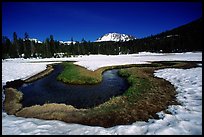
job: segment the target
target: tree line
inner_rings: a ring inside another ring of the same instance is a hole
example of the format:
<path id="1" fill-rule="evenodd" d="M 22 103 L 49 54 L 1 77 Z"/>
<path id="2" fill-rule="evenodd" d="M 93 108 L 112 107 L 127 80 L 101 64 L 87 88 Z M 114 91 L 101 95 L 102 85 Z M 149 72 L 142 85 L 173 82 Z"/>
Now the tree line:
<path id="1" fill-rule="evenodd" d="M 163 32 L 156 35 L 152 35 L 141 39 L 137 39 L 124 42 L 115 42 L 111 41 L 101 42 L 92 42 L 82 39 L 81 42 L 72 43 L 68 45 L 59 42 L 59 41 L 55 40 L 53 35 L 51 35 L 47 38 L 41 43 L 36 42 L 29 39 L 28 33 L 26 32 L 23 39 L 18 37 L 16 32 L 13 33 L 13 39 L 11 40 L 6 37 L 7 36 L 2 36 L 2 59 L 9 58 L 16 58 L 21 57 L 25 58 L 36 57 L 40 57 L 44 58 L 49 57 L 68 57 L 72 55 L 78 55 L 101 54 L 110 55 L 129 54 L 136 53 L 144 51 L 155 52 L 177 52 L 198 51 L 202 51 L 202 18 L 195 21 L 172 30 Z M 61 55 L 58 53 L 63 53 Z"/>

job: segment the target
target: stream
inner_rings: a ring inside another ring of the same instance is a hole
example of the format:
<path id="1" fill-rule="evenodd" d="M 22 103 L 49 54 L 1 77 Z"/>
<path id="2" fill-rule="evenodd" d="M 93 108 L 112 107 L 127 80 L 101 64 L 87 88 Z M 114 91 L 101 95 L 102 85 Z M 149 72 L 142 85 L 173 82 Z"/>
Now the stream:
<path id="1" fill-rule="evenodd" d="M 55 70 L 48 75 L 42 78 L 31 83 L 25 84 L 17 88 L 17 89 L 23 93 L 23 98 L 22 103 L 23 107 L 28 107 L 34 105 L 42 105 L 46 103 L 63 103 L 65 104 L 74 106 L 76 108 L 90 108 L 96 106 L 105 102 L 109 100 L 111 97 L 120 95 L 122 94 L 128 89 L 129 85 L 126 79 L 119 76 L 118 75 L 118 70 L 120 69 L 115 69 L 104 71 L 102 75 L 103 78 L 101 83 L 93 85 L 76 85 L 66 84 L 60 81 L 57 81 L 56 77 L 63 71 L 63 67 L 59 64 L 57 64 L 53 66 Z"/>

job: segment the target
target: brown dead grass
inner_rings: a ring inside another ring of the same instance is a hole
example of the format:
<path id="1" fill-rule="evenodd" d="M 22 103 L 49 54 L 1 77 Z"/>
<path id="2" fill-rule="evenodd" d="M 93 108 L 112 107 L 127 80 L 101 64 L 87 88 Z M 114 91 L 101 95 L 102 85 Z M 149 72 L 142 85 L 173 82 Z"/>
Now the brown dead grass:
<path id="1" fill-rule="evenodd" d="M 16 113 L 16 116 L 27 117 L 33 117 L 43 119 L 55 120 L 59 120 L 67 122 L 79 122 L 81 117 L 83 116 L 83 109 L 77 109 L 70 105 L 61 104 L 51 103 L 49 104 L 45 104 L 41 106 L 39 105 L 32 106 L 30 107 L 26 107 L 22 109 L 22 110 Z"/>
<path id="2" fill-rule="evenodd" d="M 15 89 L 11 88 L 6 88 L 5 91 L 5 96 L 6 94 L 5 99 L 4 108 L 7 113 L 12 115 L 14 114 L 22 108 L 22 104 L 18 102 L 20 102 L 22 100 L 23 94 Z"/>

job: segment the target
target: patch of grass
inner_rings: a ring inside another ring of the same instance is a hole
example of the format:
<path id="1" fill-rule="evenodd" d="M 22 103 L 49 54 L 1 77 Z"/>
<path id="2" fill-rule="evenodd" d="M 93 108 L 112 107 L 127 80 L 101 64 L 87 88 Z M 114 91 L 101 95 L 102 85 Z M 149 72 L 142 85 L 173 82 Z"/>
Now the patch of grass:
<path id="1" fill-rule="evenodd" d="M 118 74 L 123 77 L 126 77 L 128 81 L 131 86 L 130 87 L 130 88 L 123 94 L 129 98 L 127 99 L 134 99 L 142 93 L 143 93 L 150 89 L 152 84 L 151 83 L 148 78 L 143 77 L 139 76 L 138 76 L 140 72 L 133 72 L 137 70 L 132 69 L 121 69 Z"/>
<path id="2" fill-rule="evenodd" d="M 96 72 L 93 72 L 82 67 L 72 64 L 74 63 L 66 62 L 65 62 L 61 65 L 63 65 L 64 69 L 62 73 L 57 77 L 57 80 L 63 81 L 64 83 L 75 84 L 95 84 L 100 82 L 102 78 L 101 74 Z"/>
<path id="3" fill-rule="evenodd" d="M 151 85 L 150 81 L 148 79 L 136 77 L 137 76 L 130 76 L 128 79 L 128 80 L 131 84 L 132 86 L 126 91 L 124 95 L 128 96 L 128 98 L 132 98 L 134 97 L 135 99 L 135 96 L 139 96 L 141 92 L 142 93 L 143 93 L 150 89 Z"/>
<path id="4" fill-rule="evenodd" d="M 58 75 L 57 80 L 61 81 L 65 83 L 74 84 L 96 84 L 101 82 L 102 80 L 102 74 L 105 70 L 116 69 L 127 68 L 136 66 L 140 67 L 141 66 L 156 66 L 159 64 L 133 64 L 125 65 L 115 66 L 111 66 L 100 68 L 94 71 L 91 71 L 83 67 L 73 64 L 73 62 L 63 62 L 62 64 L 64 68 L 63 72 L 62 72 Z"/>

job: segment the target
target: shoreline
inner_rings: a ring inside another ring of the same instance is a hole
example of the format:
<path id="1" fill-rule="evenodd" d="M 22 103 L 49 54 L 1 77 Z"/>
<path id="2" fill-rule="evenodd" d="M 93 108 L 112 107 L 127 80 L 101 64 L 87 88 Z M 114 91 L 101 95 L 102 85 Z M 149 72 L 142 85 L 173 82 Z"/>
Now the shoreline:
<path id="1" fill-rule="evenodd" d="M 45 70 L 34 75 L 24 80 L 25 83 L 30 83 L 39 79 L 49 74 L 54 70 L 52 65 L 49 64 L 47 65 Z"/>

